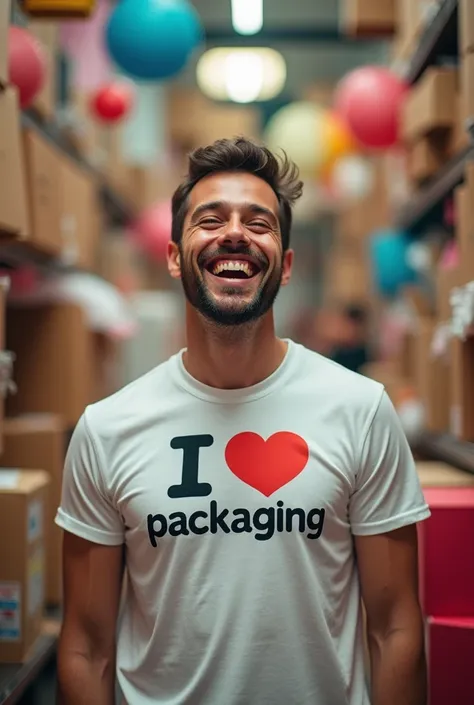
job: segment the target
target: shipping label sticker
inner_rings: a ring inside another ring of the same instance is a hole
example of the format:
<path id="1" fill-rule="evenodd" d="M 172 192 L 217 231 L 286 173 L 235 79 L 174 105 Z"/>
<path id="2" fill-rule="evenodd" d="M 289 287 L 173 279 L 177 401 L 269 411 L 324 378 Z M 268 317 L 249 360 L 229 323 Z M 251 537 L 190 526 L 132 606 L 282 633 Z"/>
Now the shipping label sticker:
<path id="1" fill-rule="evenodd" d="M 43 505 L 42 501 L 37 499 L 32 501 L 29 505 L 28 510 L 28 542 L 31 543 L 35 541 L 41 537 L 43 533 Z"/>
<path id="2" fill-rule="evenodd" d="M 0 582 L 0 642 L 6 642 L 19 641 L 21 638 L 21 584 L 12 582 Z"/>

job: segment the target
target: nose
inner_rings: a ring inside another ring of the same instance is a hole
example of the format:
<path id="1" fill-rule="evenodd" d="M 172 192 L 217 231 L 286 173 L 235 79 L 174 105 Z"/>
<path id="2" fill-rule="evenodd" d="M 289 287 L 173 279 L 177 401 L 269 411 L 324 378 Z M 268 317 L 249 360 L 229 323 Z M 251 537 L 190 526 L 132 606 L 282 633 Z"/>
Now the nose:
<path id="1" fill-rule="evenodd" d="M 230 219 L 226 228 L 224 229 L 219 238 L 219 244 L 223 245 L 232 246 L 243 245 L 248 246 L 250 242 L 250 239 L 246 230 L 241 221 L 239 214 L 234 214 Z"/>

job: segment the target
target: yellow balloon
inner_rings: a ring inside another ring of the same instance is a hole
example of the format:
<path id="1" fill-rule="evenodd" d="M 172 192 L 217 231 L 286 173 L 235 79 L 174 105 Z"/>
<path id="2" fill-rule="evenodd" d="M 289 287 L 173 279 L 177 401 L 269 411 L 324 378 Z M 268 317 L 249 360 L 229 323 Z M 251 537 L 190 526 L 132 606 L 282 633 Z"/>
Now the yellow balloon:
<path id="1" fill-rule="evenodd" d="M 354 154 L 357 150 L 356 143 L 349 130 L 338 116 L 327 111 L 323 127 L 323 139 L 326 145 L 326 158 L 324 162 L 321 166 L 321 175 L 325 178 L 329 177 L 336 162 L 342 157 Z"/>
<path id="2" fill-rule="evenodd" d="M 269 148 L 275 151 L 284 150 L 300 169 L 302 176 L 314 177 L 328 160 L 327 141 L 323 134 L 324 126 L 327 121 L 326 110 L 314 103 L 302 101 L 292 103 L 279 110 L 271 119 L 265 133 L 265 141 Z"/>

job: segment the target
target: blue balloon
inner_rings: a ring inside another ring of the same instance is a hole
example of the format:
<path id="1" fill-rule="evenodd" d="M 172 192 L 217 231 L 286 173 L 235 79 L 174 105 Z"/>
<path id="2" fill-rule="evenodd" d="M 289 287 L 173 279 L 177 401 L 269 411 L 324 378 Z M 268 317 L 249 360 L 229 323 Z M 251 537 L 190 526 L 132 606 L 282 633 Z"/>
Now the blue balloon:
<path id="1" fill-rule="evenodd" d="M 121 70 L 135 79 L 146 81 L 157 81 L 173 77 L 184 68 L 191 54 L 203 39 L 203 32 L 199 17 L 193 7 L 185 0 L 121 0 L 109 18 L 105 34 L 106 43 L 110 56 Z"/>
<path id="2" fill-rule="evenodd" d="M 417 273 L 409 264 L 407 254 L 411 242 L 406 233 L 402 233 L 390 231 L 379 231 L 372 236 L 370 244 L 370 255 L 375 286 L 381 295 L 388 298 L 396 297 L 403 285 L 414 283 L 417 279 Z"/>

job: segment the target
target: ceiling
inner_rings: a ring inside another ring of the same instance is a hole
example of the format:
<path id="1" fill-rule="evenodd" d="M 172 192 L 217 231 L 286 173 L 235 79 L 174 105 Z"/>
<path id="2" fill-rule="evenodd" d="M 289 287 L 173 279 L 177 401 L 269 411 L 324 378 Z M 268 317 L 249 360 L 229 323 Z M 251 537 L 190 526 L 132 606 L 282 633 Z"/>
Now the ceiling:
<path id="1" fill-rule="evenodd" d="M 343 0 L 264 0 L 264 27 L 261 34 L 243 38 L 233 32 L 231 22 L 231 0 L 192 0 L 200 16 L 206 31 L 208 47 L 224 45 L 271 46 L 282 53 L 287 63 L 287 85 L 285 92 L 287 97 L 298 97 L 308 86 L 320 83 L 334 83 L 356 65 L 385 62 L 387 53 L 387 46 L 385 42 L 353 40 L 340 31 L 339 12 Z M 179 82 L 188 85 L 194 85 L 197 56 L 180 77 Z"/>

